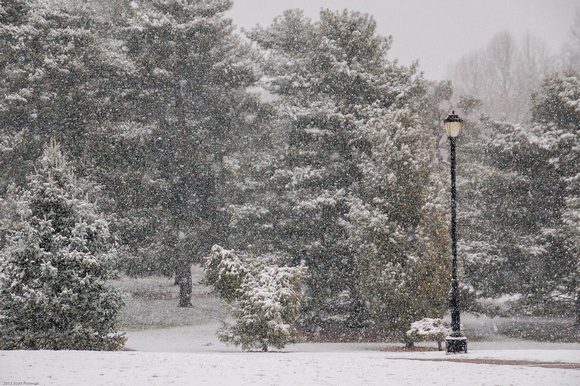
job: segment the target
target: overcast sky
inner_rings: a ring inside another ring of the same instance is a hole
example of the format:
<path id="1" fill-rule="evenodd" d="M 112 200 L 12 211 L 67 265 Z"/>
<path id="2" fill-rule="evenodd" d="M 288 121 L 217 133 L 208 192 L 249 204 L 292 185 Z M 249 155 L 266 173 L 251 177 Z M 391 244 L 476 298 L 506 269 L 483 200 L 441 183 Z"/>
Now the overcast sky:
<path id="1" fill-rule="evenodd" d="M 317 19 L 320 8 L 342 9 L 346 8 L 365 12 L 375 16 L 380 34 L 393 35 L 394 41 L 390 56 L 406 64 L 419 58 L 421 68 L 430 79 L 442 79 L 445 75 L 448 65 L 469 51 L 484 46 L 497 31 L 509 30 L 519 37 L 528 30 L 535 36 L 542 39 L 553 51 L 558 52 L 562 44 L 567 40 L 575 11 L 580 9 L 580 2 L 576 0 L 234 0 L 234 6 L 230 14 L 239 27 L 250 28 L 257 24 L 267 25 L 286 8 L 302 8 L 308 16 Z"/>

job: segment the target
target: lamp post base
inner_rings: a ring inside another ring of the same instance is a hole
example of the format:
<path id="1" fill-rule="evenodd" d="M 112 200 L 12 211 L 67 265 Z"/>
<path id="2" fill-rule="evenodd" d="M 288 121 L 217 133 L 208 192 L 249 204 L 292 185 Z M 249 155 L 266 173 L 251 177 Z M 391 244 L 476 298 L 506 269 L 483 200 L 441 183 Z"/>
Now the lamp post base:
<path id="1" fill-rule="evenodd" d="M 453 334 L 447 337 L 445 341 L 446 345 L 446 352 L 449 354 L 463 353 L 467 353 L 467 338 L 460 333 L 457 333 L 458 336 L 453 336 Z"/>

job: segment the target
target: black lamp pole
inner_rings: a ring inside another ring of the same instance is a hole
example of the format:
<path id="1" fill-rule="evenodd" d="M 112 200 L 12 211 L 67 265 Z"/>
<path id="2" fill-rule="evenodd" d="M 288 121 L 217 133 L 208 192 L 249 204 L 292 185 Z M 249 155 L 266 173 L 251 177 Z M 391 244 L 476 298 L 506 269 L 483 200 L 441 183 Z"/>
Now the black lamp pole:
<path id="1" fill-rule="evenodd" d="M 444 124 L 447 131 L 450 143 L 451 192 L 451 231 L 452 272 L 450 296 L 451 320 L 452 331 L 446 339 L 446 343 L 447 353 L 467 353 L 467 338 L 461 333 L 459 298 L 459 287 L 457 271 L 457 247 L 456 224 L 456 202 L 457 198 L 456 193 L 456 138 L 463 126 L 463 122 L 460 117 L 453 113 L 445 119 Z"/>

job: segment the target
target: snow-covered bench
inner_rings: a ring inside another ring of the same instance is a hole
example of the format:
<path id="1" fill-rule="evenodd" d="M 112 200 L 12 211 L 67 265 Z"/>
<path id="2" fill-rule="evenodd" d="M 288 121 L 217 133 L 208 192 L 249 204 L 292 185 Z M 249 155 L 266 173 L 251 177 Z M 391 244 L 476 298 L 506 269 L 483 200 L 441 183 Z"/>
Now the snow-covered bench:
<path id="1" fill-rule="evenodd" d="M 450 330 L 444 326 L 443 321 L 440 319 L 424 318 L 424 319 L 411 323 L 411 329 L 406 332 L 405 342 L 407 347 L 413 347 L 414 343 L 425 341 L 436 341 L 438 345 L 438 349 L 442 351 L 442 343 L 449 334 Z"/>

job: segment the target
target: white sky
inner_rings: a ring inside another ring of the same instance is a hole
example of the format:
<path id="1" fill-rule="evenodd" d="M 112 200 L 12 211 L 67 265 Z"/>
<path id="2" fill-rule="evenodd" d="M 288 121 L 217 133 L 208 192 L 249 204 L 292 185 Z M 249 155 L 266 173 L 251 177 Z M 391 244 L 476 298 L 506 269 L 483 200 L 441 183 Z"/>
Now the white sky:
<path id="1" fill-rule="evenodd" d="M 453 62 L 469 51 L 484 46 L 496 32 L 508 30 L 518 37 L 529 31 L 535 36 L 541 39 L 555 52 L 559 51 L 563 43 L 567 40 L 576 9 L 580 11 L 580 1 L 576 0 L 234 0 L 234 6 L 229 15 L 239 27 L 250 28 L 258 24 L 267 25 L 286 8 L 302 8 L 307 16 L 317 19 L 320 8 L 342 9 L 347 8 L 372 14 L 377 21 L 379 33 L 386 35 L 393 35 L 394 42 L 390 55 L 406 65 L 417 58 L 420 62 L 420 67 L 430 79 L 443 79 L 449 63 Z"/>

